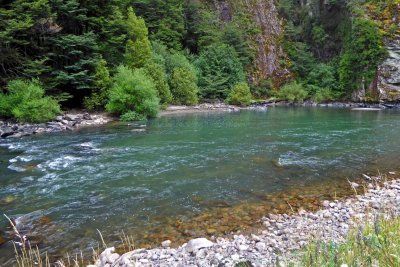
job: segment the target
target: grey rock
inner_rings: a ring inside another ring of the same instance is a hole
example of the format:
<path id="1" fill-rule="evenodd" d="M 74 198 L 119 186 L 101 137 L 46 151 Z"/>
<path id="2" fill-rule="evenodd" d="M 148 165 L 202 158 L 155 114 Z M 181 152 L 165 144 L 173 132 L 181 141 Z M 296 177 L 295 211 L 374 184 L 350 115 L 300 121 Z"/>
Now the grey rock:
<path id="1" fill-rule="evenodd" d="M 85 120 L 92 120 L 92 118 L 90 114 L 89 113 L 85 113 L 85 115 L 84 113 L 82 118 Z"/>
<path id="2" fill-rule="evenodd" d="M 267 245 L 263 242 L 257 242 L 255 246 L 258 251 L 263 252 L 265 250 L 266 246 Z"/>
<path id="3" fill-rule="evenodd" d="M 65 120 L 72 121 L 76 121 L 80 118 L 79 115 L 68 114 L 67 113 L 64 117 Z"/>
<path id="4" fill-rule="evenodd" d="M 187 252 L 192 252 L 199 249 L 204 248 L 212 247 L 214 244 L 214 243 L 210 241 L 205 238 L 196 238 L 198 239 L 193 239 L 188 242 L 186 247 L 185 248 Z"/>
<path id="5" fill-rule="evenodd" d="M 170 247 L 172 242 L 170 240 L 166 240 L 161 243 L 162 247 Z"/>

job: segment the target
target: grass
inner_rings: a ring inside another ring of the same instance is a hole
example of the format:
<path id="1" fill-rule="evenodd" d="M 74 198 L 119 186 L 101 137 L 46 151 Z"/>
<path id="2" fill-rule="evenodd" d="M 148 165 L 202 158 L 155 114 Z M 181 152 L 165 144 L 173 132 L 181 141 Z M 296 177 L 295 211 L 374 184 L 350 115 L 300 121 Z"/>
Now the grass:
<path id="1" fill-rule="evenodd" d="M 326 242 L 317 241 L 307 246 L 305 250 L 287 264 L 283 264 L 286 266 L 318 267 L 322 266 L 326 267 L 347 266 L 351 267 L 366 266 L 382 266 L 395 267 L 400 266 L 400 218 L 386 219 L 380 219 L 376 216 L 373 221 L 362 228 L 360 227 L 350 233 L 347 239 L 344 243 Z"/>

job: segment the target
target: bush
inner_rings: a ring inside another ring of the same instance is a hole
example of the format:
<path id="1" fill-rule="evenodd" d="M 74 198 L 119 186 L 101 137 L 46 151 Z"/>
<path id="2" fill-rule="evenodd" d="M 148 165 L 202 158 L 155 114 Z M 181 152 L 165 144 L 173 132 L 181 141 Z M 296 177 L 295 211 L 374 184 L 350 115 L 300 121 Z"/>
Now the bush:
<path id="1" fill-rule="evenodd" d="M 306 91 L 303 86 L 299 83 L 295 82 L 290 82 L 292 83 L 286 84 L 280 89 L 280 90 L 277 95 L 278 98 L 282 100 L 287 100 L 293 102 L 302 102 L 307 96 L 308 95 Z"/>
<path id="2" fill-rule="evenodd" d="M 114 83 L 110 90 L 109 101 L 106 107 L 107 111 L 120 114 L 124 114 L 133 111 L 146 117 L 156 117 L 160 108 L 159 103 L 159 99 L 157 96 L 157 92 L 153 81 L 150 77 L 146 75 L 144 69 L 138 69 L 132 70 L 125 66 L 118 66 L 116 74 L 114 78 Z"/>
<path id="3" fill-rule="evenodd" d="M 9 81 L 7 94 L 0 94 L 0 115 L 9 118 L 14 118 L 21 122 L 45 122 L 54 119 L 61 111 L 58 102 L 52 98 L 44 95 L 45 92 L 38 80 L 29 81 L 17 80 Z"/>
<path id="4" fill-rule="evenodd" d="M 250 87 L 250 90 L 253 96 L 257 98 L 262 98 L 269 97 L 272 93 L 272 82 L 269 80 L 261 80 L 259 83 Z"/>
<path id="5" fill-rule="evenodd" d="M 231 91 L 227 99 L 228 104 L 239 105 L 249 105 L 251 101 L 252 96 L 251 95 L 249 87 L 246 82 L 243 82 L 236 84 Z"/>
<path id="6" fill-rule="evenodd" d="M 198 99 L 197 94 L 198 91 L 196 83 L 196 74 L 190 69 L 181 67 L 179 68 L 175 68 L 172 75 L 170 83 L 171 85 L 171 89 L 173 96 L 173 100 L 174 104 L 193 105 L 198 103 Z"/>
<path id="7" fill-rule="evenodd" d="M 134 111 L 129 111 L 120 116 L 120 118 L 121 121 L 142 121 L 148 119 L 143 115 L 139 114 Z"/>
<path id="8" fill-rule="evenodd" d="M 319 88 L 316 91 L 315 95 L 314 93 L 314 101 L 316 102 L 320 102 L 324 101 L 333 100 L 336 98 L 334 93 L 333 93 L 331 89 L 327 88 Z"/>
<path id="9" fill-rule="evenodd" d="M 236 83 L 245 82 L 245 74 L 243 68 L 236 52 L 231 46 L 221 45 L 214 45 L 206 48 L 200 55 L 195 64 L 198 69 L 199 75 L 199 87 L 201 96 L 206 99 L 226 99 L 230 91 Z"/>

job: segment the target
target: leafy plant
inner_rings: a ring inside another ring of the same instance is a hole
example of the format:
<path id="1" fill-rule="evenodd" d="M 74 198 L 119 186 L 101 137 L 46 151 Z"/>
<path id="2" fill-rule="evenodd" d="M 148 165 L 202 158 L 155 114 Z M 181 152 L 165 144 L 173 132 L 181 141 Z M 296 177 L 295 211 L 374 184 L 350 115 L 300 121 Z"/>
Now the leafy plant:
<path id="1" fill-rule="evenodd" d="M 120 120 L 123 121 L 142 121 L 147 119 L 144 115 L 136 113 L 135 111 L 128 111 L 120 116 Z"/>
<path id="2" fill-rule="evenodd" d="M 39 81 L 35 80 L 30 81 L 18 80 L 13 80 L 8 83 L 8 91 L 5 95 L 0 93 L 0 115 L 5 117 L 14 118 L 21 122 L 44 122 L 49 121 L 55 118 L 55 116 L 61 112 L 58 102 L 52 98 L 44 95 L 45 92 Z"/>
<path id="3" fill-rule="evenodd" d="M 252 98 L 249 87 L 246 82 L 242 82 L 235 85 L 229 94 L 227 101 L 229 104 L 238 105 L 249 105 L 251 102 L 251 98 Z"/>
<path id="4" fill-rule="evenodd" d="M 159 103 L 159 99 L 157 96 L 157 92 L 153 80 L 147 75 L 143 69 L 137 69 L 133 70 L 125 66 L 118 66 L 116 75 L 114 77 L 114 83 L 110 90 L 109 101 L 106 107 L 107 111 L 122 114 L 133 111 L 146 117 L 156 117 L 160 108 Z"/>
<path id="5" fill-rule="evenodd" d="M 300 83 L 296 82 L 292 82 L 290 83 L 285 85 L 281 88 L 277 94 L 278 99 L 287 100 L 293 102 L 302 102 L 306 98 L 308 94 L 304 88 Z"/>

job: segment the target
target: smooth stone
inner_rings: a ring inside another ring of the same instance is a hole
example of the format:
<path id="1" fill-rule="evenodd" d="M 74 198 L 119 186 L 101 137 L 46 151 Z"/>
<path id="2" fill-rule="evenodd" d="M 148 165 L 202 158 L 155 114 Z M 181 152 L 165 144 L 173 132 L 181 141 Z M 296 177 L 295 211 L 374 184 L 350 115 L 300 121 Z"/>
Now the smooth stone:
<path id="1" fill-rule="evenodd" d="M 266 246 L 267 245 L 263 242 L 257 242 L 255 246 L 258 251 L 263 252 L 265 250 Z"/>
<path id="2" fill-rule="evenodd" d="M 197 239 L 193 239 L 188 242 L 186 247 L 185 248 L 188 253 L 189 251 L 189 253 L 199 249 L 204 248 L 212 247 L 214 244 L 214 243 L 210 241 L 205 238 L 195 238 Z"/>
<path id="3" fill-rule="evenodd" d="M 167 248 L 165 247 L 170 247 L 172 242 L 170 240 L 166 240 L 161 243 L 162 247 Z"/>

